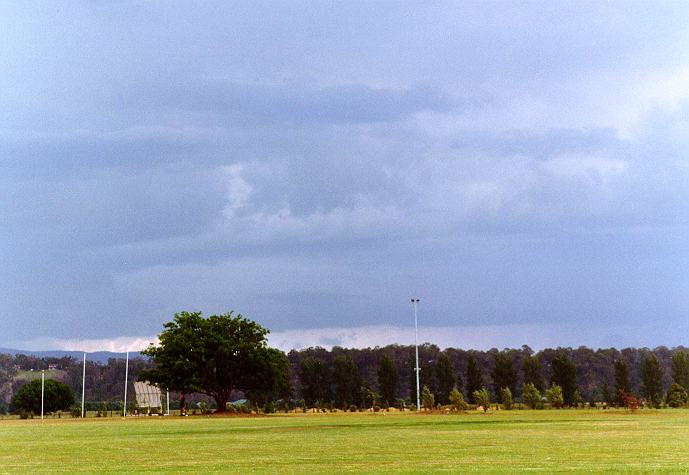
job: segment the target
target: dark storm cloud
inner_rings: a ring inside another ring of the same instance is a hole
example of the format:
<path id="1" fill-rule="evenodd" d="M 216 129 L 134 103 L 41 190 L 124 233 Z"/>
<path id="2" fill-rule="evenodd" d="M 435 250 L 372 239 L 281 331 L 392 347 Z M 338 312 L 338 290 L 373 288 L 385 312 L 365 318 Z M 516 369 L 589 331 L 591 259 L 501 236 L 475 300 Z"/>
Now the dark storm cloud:
<path id="1" fill-rule="evenodd" d="M 0 320 L 15 342 L 46 336 L 74 339 L 153 335 L 173 312 L 185 309 L 215 312 L 235 308 L 276 330 L 408 325 L 408 296 L 423 296 L 425 325 L 446 327 L 557 325 L 571 342 L 577 325 L 600 325 L 602 335 L 617 334 L 616 328 L 662 317 L 670 326 L 686 318 L 689 212 L 687 106 L 689 91 L 687 8 L 679 4 L 633 5 L 614 3 L 508 5 L 434 2 L 427 5 L 369 2 L 329 5 L 206 2 L 190 8 L 163 3 L 77 2 L 60 6 L 28 3 L 0 5 L 0 217 L 0 281 Z M 364 341 L 343 334 L 337 341 Z"/>

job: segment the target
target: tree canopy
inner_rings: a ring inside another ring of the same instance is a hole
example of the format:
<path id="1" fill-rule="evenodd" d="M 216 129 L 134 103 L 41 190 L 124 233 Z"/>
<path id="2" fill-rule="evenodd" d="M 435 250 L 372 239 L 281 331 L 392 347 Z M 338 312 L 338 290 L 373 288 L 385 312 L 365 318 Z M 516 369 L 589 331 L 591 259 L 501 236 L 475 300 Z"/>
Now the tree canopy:
<path id="1" fill-rule="evenodd" d="M 47 413 L 67 409 L 75 402 L 74 395 L 69 386 L 64 383 L 50 379 L 46 379 L 44 386 L 44 411 Z M 12 406 L 15 411 L 19 410 L 32 411 L 37 414 L 41 409 L 41 379 L 36 379 L 22 386 L 12 398 Z"/>
<path id="2" fill-rule="evenodd" d="M 257 402 L 261 399 L 289 394 L 289 365 L 284 352 L 268 347 L 266 337 L 269 331 L 257 323 L 233 312 L 204 318 L 200 312 L 175 314 L 173 321 L 164 324 L 165 329 L 159 337 L 159 344 L 150 346 L 142 353 L 152 358 L 156 368 L 141 372 L 139 378 L 173 391 L 203 393 L 215 399 L 218 411 L 224 411 L 231 392 L 235 390 L 243 391 Z"/>

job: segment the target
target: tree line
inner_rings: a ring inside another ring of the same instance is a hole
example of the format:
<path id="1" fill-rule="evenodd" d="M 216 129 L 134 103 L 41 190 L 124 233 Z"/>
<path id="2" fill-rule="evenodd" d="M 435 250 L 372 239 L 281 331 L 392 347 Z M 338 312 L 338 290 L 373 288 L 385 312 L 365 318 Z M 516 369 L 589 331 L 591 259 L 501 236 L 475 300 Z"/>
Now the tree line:
<path id="1" fill-rule="evenodd" d="M 611 348 L 594 350 L 587 347 L 546 349 L 536 352 L 527 346 L 516 349 L 467 350 L 454 348 L 441 349 L 435 345 L 427 343 L 419 346 L 420 385 L 433 395 L 436 404 L 449 405 L 452 390 L 456 389 L 470 402 L 476 404 L 475 392 L 485 389 L 490 401 L 501 403 L 505 394 L 518 401 L 523 401 L 525 386 L 536 390 L 543 398 L 550 387 L 557 386 L 562 393 L 563 406 L 590 403 L 623 404 L 623 395 L 633 395 L 655 406 L 665 403 L 668 391 L 679 387 L 685 391 L 689 388 L 689 352 L 684 348 L 626 348 L 622 350 Z M 342 408 L 350 404 L 361 406 L 380 405 L 414 405 L 416 394 L 414 346 L 390 345 L 385 347 L 361 349 L 347 349 L 338 347 L 328 350 L 319 347 L 292 351 L 288 354 L 292 370 L 291 377 L 295 397 L 303 399 L 307 406 L 324 404 Z"/>
<path id="2" fill-rule="evenodd" d="M 137 379 L 150 381 L 172 392 L 173 401 L 182 394 L 181 400 L 203 400 L 221 411 L 227 409 L 227 403 L 242 398 L 250 400 L 255 407 L 273 407 L 276 401 L 286 407 L 327 407 L 345 409 L 416 405 L 416 390 L 414 345 L 398 345 L 361 349 L 348 349 L 336 346 L 329 350 L 319 347 L 291 351 L 287 354 L 267 346 L 266 329 L 238 314 L 215 315 L 205 318 L 199 313 L 182 312 L 164 326 L 159 346 L 152 346 L 143 352 L 146 357 L 130 359 L 129 384 Z M 689 386 L 689 352 L 684 348 L 611 348 L 594 350 L 585 347 L 545 349 L 536 352 L 527 346 L 516 349 L 467 350 L 455 348 L 442 349 L 427 342 L 419 347 L 419 379 L 425 407 L 451 404 L 459 407 L 466 401 L 483 407 L 492 402 L 508 407 L 516 401 L 537 408 L 546 399 L 552 406 L 595 404 L 628 405 L 639 399 L 654 407 L 686 405 Z M 47 377 L 66 383 L 76 395 L 82 393 L 82 363 L 71 358 L 39 358 L 23 355 L 0 355 L 0 403 L 6 406 L 26 381 L 15 377 L 20 369 L 44 370 L 51 364 L 59 368 Z M 112 359 L 105 363 L 86 362 L 86 403 L 118 402 L 122 400 L 125 367 L 123 359 Z"/>

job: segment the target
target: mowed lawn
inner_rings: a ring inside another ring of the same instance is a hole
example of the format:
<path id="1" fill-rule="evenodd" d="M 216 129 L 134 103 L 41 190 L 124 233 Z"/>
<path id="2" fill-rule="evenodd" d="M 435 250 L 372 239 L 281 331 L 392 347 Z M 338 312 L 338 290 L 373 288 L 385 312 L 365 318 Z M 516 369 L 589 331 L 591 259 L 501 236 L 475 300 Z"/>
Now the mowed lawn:
<path id="1" fill-rule="evenodd" d="M 431 415 L 408 413 L 375 413 L 297 414 L 254 417 L 171 417 L 39 420 L 0 420 L 0 472 L 162 472 L 268 472 L 272 473 L 395 472 L 414 473 L 440 471 L 473 472 L 564 471 L 689 472 L 689 410 L 642 410 L 633 415 L 622 411 L 548 410 L 544 411 L 501 411 L 487 414 Z"/>

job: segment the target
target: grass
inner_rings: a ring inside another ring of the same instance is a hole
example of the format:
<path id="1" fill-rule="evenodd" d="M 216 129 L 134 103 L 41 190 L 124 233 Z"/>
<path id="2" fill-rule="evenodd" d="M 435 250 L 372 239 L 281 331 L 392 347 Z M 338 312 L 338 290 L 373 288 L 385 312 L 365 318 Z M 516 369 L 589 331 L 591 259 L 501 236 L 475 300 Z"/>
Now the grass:
<path id="1" fill-rule="evenodd" d="M 621 472 L 685 472 L 689 470 L 689 410 L 644 410 L 631 414 L 621 411 L 550 410 L 546 411 L 502 411 L 487 414 L 431 415 L 408 413 L 359 413 L 276 415 L 249 418 L 229 417 L 174 417 L 37 420 L 7 420 L 0 422 L 0 472 L 65 472 L 74 473 L 97 472 L 248 472 L 277 473 L 388 472 L 421 473 L 437 471 L 470 472 Z"/>
<path id="2" fill-rule="evenodd" d="M 16 380 L 28 381 L 32 381 L 37 379 L 41 379 L 41 370 L 32 371 L 26 370 L 18 371 L 14 378 Z M 55 379 L 60 380 L 64 378 L 67 373 L 63 370 L 46 370 L 45 375 L 46 379 Z"/>

